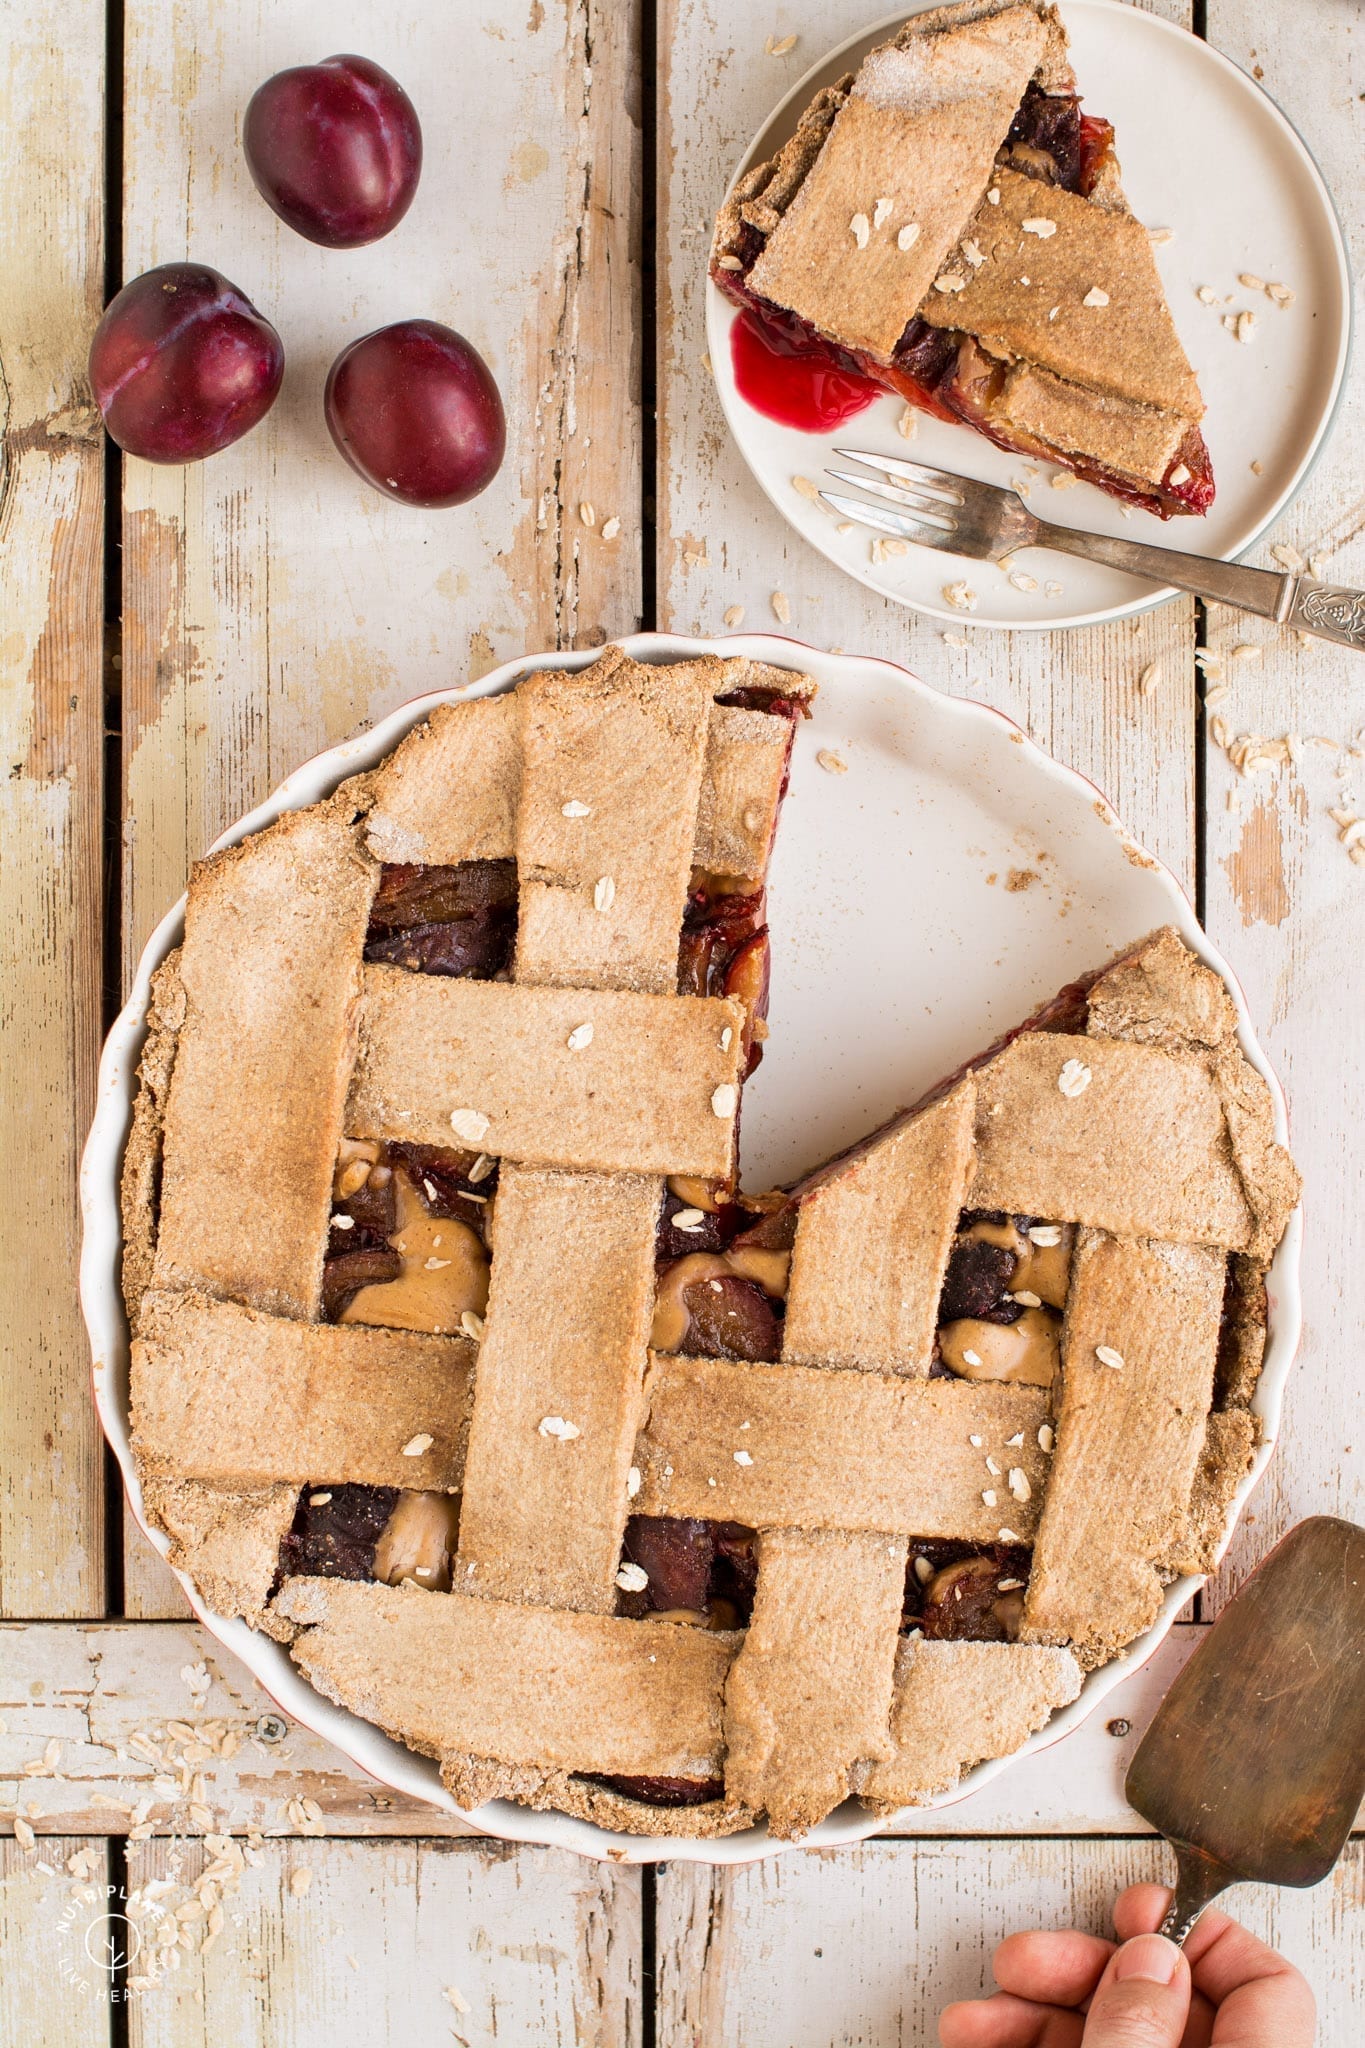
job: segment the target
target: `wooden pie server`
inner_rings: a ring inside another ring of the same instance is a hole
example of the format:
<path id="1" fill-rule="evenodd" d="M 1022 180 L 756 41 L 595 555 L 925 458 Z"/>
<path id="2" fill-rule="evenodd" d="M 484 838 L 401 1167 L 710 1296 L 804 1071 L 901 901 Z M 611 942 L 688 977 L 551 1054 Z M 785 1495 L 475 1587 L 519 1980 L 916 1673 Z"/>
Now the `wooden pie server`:
<path id="1" fill-rule="evenodd" d="M 1302 1522 L 1274 1549 L 1221 1615 L 1169 1691 L 1131 1762 L 1124 1789 L 1132 1807 L 1170 1841 L 1177 1858 L 1177 1886 L 1161 1932 L 1182 1944 L 1205 1907 L 1228 1886 L 1242 1881 L 1311 1887 L 1328 1874 L 1345 1844 L 1365 1792 L 1365 1530 L 1338 1518 L 1316 1517 Z"/>

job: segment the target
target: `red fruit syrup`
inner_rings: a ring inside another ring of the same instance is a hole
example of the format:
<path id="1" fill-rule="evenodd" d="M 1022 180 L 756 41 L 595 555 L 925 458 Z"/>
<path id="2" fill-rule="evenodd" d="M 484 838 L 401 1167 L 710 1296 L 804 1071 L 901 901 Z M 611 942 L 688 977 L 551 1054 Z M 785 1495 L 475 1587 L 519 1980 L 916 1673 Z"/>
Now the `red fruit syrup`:
<path id="1" fill-rule="evenodd" d="M 747 308 L 740 313 L 731 330 L 732 367 L 738 392 L 755 410 L 785 425 L 810 433 L 828 432 L 861 411 L 882 395 L 882 387 L 848 365 L 848 358 L 818 337 Z"/>

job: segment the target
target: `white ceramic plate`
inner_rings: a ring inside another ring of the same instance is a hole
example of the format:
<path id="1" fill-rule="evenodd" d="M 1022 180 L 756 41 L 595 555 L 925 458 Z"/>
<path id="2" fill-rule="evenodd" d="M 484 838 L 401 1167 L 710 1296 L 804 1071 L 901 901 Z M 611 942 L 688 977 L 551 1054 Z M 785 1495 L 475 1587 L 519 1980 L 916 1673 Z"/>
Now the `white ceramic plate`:
<path id="1" fill-rule="evenodd" d="M 771 879 L 772 1039 L 744 1102 L 743 1166 L 750 1187 L 790 1178 L 873 1127 L 1082 971 L 1157 925 L 1172 922 L 1211 965 L 1227 976 L 1172 875 L 1131 841 L 1096 788 L 1040 751 L 1002 713 L 937 693 L 901 667 L 753 634 L 716 642 L 643 634 L 621 643 L 636 658 L 666 662 L 706 652 L 738 653 L 811 672 L 821 685 L 813 723 L 801 728 Z M 81 1299 L 93 1349 L 95 1398 L 139 1521 L 144 1514 L 128 1441 L 128 1332 L 120 1297 L 118 1184 L 153 971 L 183 934 L 183 899 L 154 933 L 101 1060 L 96 1114 L 82 1166 Z M 180 1581 L 200 1617 L 285 1709 L 387 1785 L 455 1812 L 433 1766 L 311 1690 L 280 1645 L 208 1610 L 184 1576 Z M 506 689 L 530 668 L 587 665 L 595 650 L 507 664 L 470 689 L 417 698 L 363 735 L 308 762 L 217 843 L 231 844 L 377 761 L 437 703 Z M 573 1818 L 493 1801 L 473 1817 L 485 1833 L 635 1861 L 684 1858 L 730 1864 L 776 1850 L 763 1828 L 716 1842 L 622 1836 Z M 1264 1436 L 1237 1508 L 1269 1458 L 1299 1326 L 1297 1214 L 1272 1267 L 1270 1336 L 1256 1402 Z M 1161 1618 L 1129 1657 L 1089 1676 L 1080 1697 L 1026 1746 L 1032 1751 L 1068 1732 L 1153 1650 L 1199 1582 L 1184 1578 L 1169 1589 Z M 863 1839 L 880 1824 L 852 1801 L 806 1838 L 819 1846 Z M 1286 1137 L 1282 1095 L 1254 1040 L 1242 995 L 1229 975 L 1245 1051 L 1273 1088 L 1279 1137 Z M 984 1785 L 1008 1760 L 978 1768 L 942 1804 Z M 819 749 L 837 750 L 848 772 L 833 775 L 816 764 Z"/>
<path id="2" fill-rule="evenodd" d="M 1262 89 L 1207 43 L 1122 0 L 1067 0 L 1062 8 L 1086 109 L 1112 120 L 1128 203 L 1149 226 L 1173 229 L 1174 240 L 1155 251 L 1177 326 L 1209 407 L 1203 424 L 1218 489 L 1208 517 L 1163 520 L 1136 509 L 1127 518 L 1117 503 L 1089 484 L 1055 492 L 1040 469 L 1028 502 L 1060 523 L 1229 560 L 1242 555 L 1266 531 L 1302 484 L 1328 433 L 1344 380 L 1350 341 L 1351 278 L 1344 240 L 1324 181 L 1302 140 Z M 1018 592 L 1001 567 L 919 548 L 873 565 L 866 529 L 840 536 L 833 515 L 792 490 L 793 474 L 823 482 L 836 445 L 903 455 L 1006 486 L 1022 472 L 1021 458 L 995 449 L 973 430 L 920 415 L 912 445 L 896 431 L 903 403 L 889 394 L 827 436 L 787 428 L 755 411 L 735 390 L 729 346 L 735 310 L 707 280 L 707 343 L 723 408 L 744 459 L 781 514 L 829 559 L 880 594 L 939 618 L 964 620 L 943 598 L 943 587 L 964 577 L 977 595 L 973 624 L 1038 629 L 1090 623 L 1142 610 L 1173 594 L 1124 574 L 1043 551 L 1023 552 L 1010 563 L 1038 579 L 1037 592 Z M 852 68 L 917 8 L 911 5 L 842 45 L 794 86 L 755 140 L 739 169 L 770 156 L 789 137 L 813 92 Z M 1237 284 L 1241 272 L 1287 284 L 1297 296 L 1287 311 Z M 1242 345 L 1221 325 L 1223 314 L 1241 307 L 1256 311 L 1253 340 Z M 1201 286 L 1214 290 L 1220 303 L 1208 307 L 1195 296 Z"/>

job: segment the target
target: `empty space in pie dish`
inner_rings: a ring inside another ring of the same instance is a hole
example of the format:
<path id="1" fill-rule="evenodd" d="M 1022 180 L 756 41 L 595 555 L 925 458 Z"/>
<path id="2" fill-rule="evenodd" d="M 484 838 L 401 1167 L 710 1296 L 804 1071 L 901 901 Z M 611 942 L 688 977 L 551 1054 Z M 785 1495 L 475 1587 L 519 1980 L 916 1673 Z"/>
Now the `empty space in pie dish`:
<path id="1" fill-rule="evenodd" d="M 820 685 L 813 721 L 802 727 L 769 883 L 773 952 L 771 1040 L 746 1094 L 741 1159 L 746 1187 L 790 1179 L 859 1136 L 1025 1018 L 1063 984 L 1159 925 L 1170 924 L 1229 982 L 1245 1053 L 1270 1080 L 1280 1140 L 1285 1138 L 1283 1099 L 1254 1041 L 1239 988 L 1199 929 L 1191 906 L 1169 872 L 1128 837 L 1095 787 L 1049 758 L 1001 713 L 939 694 L 893 663 L 823 652 L 759 634 L 712 642 L 651 633 L 620 642 L 636 660 L 666 662 L 706 653 L 737 654 L 810 673 Z M 179 908 L 155 933 L 102 1059 L 97 1113 L 83 1166 L 82 1299 L 94 1349 L 96 1401 L 137 1511 L 141 1505 L 128 1442 L 128 1335 L 118 1288 L 118 1180 L 153 969 L 181 937 Z M 212 1614 L 182 1577 L 195 1611 L 284 1708 L 392 1789 L 455 1811 L 432 1765 L 312 1690 L 278 1643 Z M 307 763 L 223 840 L 230 844 L 292 807 L 317 802 L 347 776 L 375 763 L 437 703 L 507 689 L 531 667 L 586 667 L 596 649 L 513 662 L 468 689 L 415 700 L 366 734 Z M 475 1816 L 484 1832 L 629 1861 L 682 1858 L 729 1864 L 776 1852 L 764 1828 L 714 1840 L 620 1835 L 582 1820 L 493 1801 Z M 1296 1216 L 1271 1267 L 1269 1342 L 1254 1405 L 1265 1437 L 1236 1501 L 1239 1508 L 1269 1457 L 1298 1325 Z M 1068 1732 L 1157 1647 L 1197 1582 L 1185 1578 L 1169 1587 L 1160 1621 L 1121 1659 L 1090 1675 L 1079 1697 L 1012 1757 L 979 1768 L 929 1805 L 949 1804 Z M 863 1839 L 887 1823 L 850 1801 L 805 1837 L 815 1846 Z"/>
<path id="2" fill-rule="evenodd" d="M 1084 111 L 1110 120 L 1128 206 L 1149 228 L 1170 230 L 1154 251 L 1169 304 L 1207 405 L 1203 426 L 1218 490 L 1209 515 L 1164 521 L 1145 511 L 1130 512 L 1089 484 L 1053 490 L 1050 466 L 1035 463 L 1026 504 L 1057 523 L 1222 559 L 1240 557 L 1270 527 L 1303 484 L 1330 430 L 1342 389 L 1350 343 L 1351 285 L 1345 245 L 1329 192 L 1305 144 L 1262 88 L 1206 42 L 1122 0 L 1067 0 L 1062 9 Z M 763 416 L 738 395 L 731 367 L 730 336 L 735 310 L 707 280 L 707 345 L 726 422 L 755 478 L 787 521 L 824 555 L 874 591 L 935 617 L 1001 627 L 1044 629 L 1126 616 L 1171 596 L 1171 590 L 1070 557 L 1030 549 L 1000 566 L 922 548 L 872 561 L 870 529 L 837 533 L 835 517 L 791 488 L 793 474 L 821 482 L 838 446 L 906 457 L 1008 487 L 1027 465 L 968 428 L 918 413 L 911 442 L 897 431 L 904 405 L 888 394 L 829 434 L 799 432 Z M 815 92 L 850 71 L 918 8 L 891 14 L 829 54 L 792 89 L 760 131 L 735 173 L 776 153 Z M 1295 297 L 1286 308 L 1238 282 L 1242 274 L 1286 285 Z M 1243 308 L 1256 315 L 1249 341 L 1239 342 L 1222 321 Z M 970 613 L 946 601 L 944 588 L 966 581 L 975 601 Z M 1032 592 L 1009 583 L 1011 570 L 1035 579 Z"/>

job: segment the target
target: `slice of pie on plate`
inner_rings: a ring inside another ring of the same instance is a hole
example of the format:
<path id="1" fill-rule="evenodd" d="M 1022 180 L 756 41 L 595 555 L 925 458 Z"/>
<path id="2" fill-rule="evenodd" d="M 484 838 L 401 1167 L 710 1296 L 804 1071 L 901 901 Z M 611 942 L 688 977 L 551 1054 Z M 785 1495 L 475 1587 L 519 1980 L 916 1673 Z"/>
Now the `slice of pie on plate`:
<path id="1" fill-rule="evenodd" d="M 133 1435 L 146 1512 L 208 1604 L 280 1639 L 316 1688 L 431 1757 L 464 1807 L 498 1795 L 644 1834 L 801 1833 L 850 1795 L 879 1813 L 932 1797 L 981 1760 L 1009 1754 L 1155 1619 L 1172 1579 L 1210 1566 L 1257 1438 L 1252 1405 L 1267 1317 L 1263 1276 L 1298 1191 L 1263 1081 L 1241 1053 L 1228 991 L 1170 929 L 1145 938 L 854 1148 L 789 1189 L 746 1195 L 736 1169 L 741 1092 L 766 1036 L 765 875 L 809 679 L 744 659 L 641 665 L 614 648 L 579 673 L 535 672 L 508 694 L 440 707 L 373 770 L 195 868 L 181 946 L 158 970 L 123 1180 Z"/>
<path id="2" fill-rule="evenodd" d="M 717 216 L 710 273 L 721 290 L 780 337 L 818 338 L 843 360 L 923 410 L 969 425 L 1006 450 L 1060 465 L 1116 496 L 1165 516 L 1206 513 L 1215 495 L 1198 385 L 1173 324 L 1146 230 L 1124 202 L 1109 124 L 1081 113 L 1062 19 L 1048 0 L 957 0 L 912 18 L 852 74 L 816 95 L 780 155 L 744 173 Z"/>

